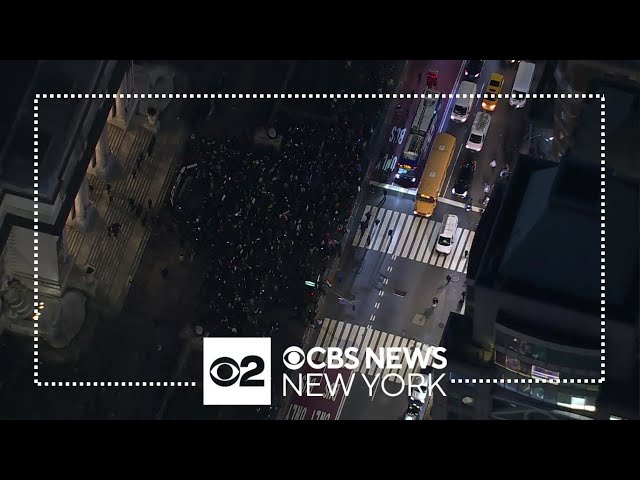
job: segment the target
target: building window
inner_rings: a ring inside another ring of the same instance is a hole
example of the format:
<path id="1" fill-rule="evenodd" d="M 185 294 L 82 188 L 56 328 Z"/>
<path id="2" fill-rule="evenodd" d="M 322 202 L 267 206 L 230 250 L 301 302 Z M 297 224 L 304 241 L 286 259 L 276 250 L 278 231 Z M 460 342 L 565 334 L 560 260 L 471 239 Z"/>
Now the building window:
<path id="1" fill-rule="evenodd" d="M 560 373 L 556 371 L 546 369 L 535 365 L 531 365 L 531 376 L 534 378 L 557 381 L 560 379 Z"/>
<path id="2" fill-rule="evenodd" d="M 576 395 L 567 393 L 559 392 L 558 395 L 557 405 L 562 407 L 567 408 L 574 410 L 590 411 L 593 412 L 596 410 L 595 405 L 595 397 L 591 398 L 587 398 L 586 396 Z"/>

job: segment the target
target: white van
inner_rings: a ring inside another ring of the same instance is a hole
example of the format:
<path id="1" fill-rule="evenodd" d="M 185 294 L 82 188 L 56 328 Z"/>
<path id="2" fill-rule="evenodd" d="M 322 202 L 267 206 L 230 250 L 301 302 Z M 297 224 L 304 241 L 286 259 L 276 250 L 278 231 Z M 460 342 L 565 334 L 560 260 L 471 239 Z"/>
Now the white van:
<path id="1" fill-rule="evenodd" d="M 454 247 L 454 238 L 458 224 L 458 218 L 456 215 L 446 214 L 443 219 L 440 233 L 436 245 L 436 251 L 443 254 L 450 254 Z"/>
<path id="2" fill-rule="evenodd" d="M 469 137 L 466 144 L 466 148 L 471 150 L 478 151 L 482 149 L 491 121 L 491 114 L 484 112 L 478 112 L 475 117 Z"/>
<path id="3" fill-rule="evenodd" d="M 526 94 L 529 94 L 535 71 L 535 63 L 520 61 L 509 100 L 510 105 L 516 108 L 522 108 L 526 103 Z"/>
<path id="4" fill-rule="evenodd" d="M 477 86 L 476 84 L 468 81 L 461 81 L 458 92 L 459 96 L 456 97 L 450 119 L 461 123 L 466 121 L 470 114 L 476 96 Z"/>

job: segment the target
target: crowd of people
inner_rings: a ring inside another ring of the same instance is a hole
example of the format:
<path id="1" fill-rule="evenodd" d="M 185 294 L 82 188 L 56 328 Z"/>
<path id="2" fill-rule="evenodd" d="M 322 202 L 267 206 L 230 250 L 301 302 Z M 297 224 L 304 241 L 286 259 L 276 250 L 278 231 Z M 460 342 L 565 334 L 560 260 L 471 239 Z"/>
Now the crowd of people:
<path id="1" fill-rule="evenodd" d="M 259 148 L 244 139 L 201 137 L 193 136 L 185 163 L 188 167 L 173 200 L 174 221 L 186 248 L 190 248 L 197 261 L 206 263 L 207 267 L 200 294 L 208 307 L 200 322 L 208 331 L 234 335 L 271 335 L 278 329 L 282 315 L 273 312 L 290 312 L 289 318 L 313 321 L 319 290 L 304 283 L 308 281 L 321 286 L 323 274 L 329 261 L 340 253 L 342 236 L 362 180 L 365 148 L 378 112 L 377 105 L 363 106 L 348 100 L 352 108 L 339 107 L 332 121 L 302 119 L 298 116 L 282 115 L 272 123 L 281 140 L 279 148 Z"/>

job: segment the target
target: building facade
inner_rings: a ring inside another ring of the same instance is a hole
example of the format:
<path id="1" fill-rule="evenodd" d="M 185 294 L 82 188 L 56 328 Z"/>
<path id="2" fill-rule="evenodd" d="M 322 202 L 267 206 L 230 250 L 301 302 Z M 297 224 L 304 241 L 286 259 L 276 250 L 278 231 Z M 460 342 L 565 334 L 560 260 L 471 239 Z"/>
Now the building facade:
<path id="1" fill-rule="evenodd" d="M 431 418 L 506 419 L 600 419 L 639 418 L 640 343 L 638 305 L 638 228 L 640 189 L 638 181 L 618 175 L 615 167 L 610 168 L 606 178 L 606 234 L 600 230 L 600 127 L 601 109 L 598 101 L 593 101 L 582 109 L 579 128 L 574 134 L 574 147 L 558 162 L 521 156 L 510 179 L 495 186 L 491 202 L 478 227 L 470 254 L 464 315 L 452 314 L 443 337 L 443 345 L 447 348 L 451 383 L 447 385 L 447 397 L 435 397 Z M 600 277 L 606 273 L 606 321 L 604 335 L 600 323 Z M 627 115 L 625 108 L 611 109 L 612 137 L 627 138 L 616 128 L 618 114 Z M 625 161 L 617 157 L 630 151 L 610 142 L 612 165 L 624 165 Z M 606 235 L 606 263 L 601 264 L 600 235 Z M 606 90 L 606 95 L 613 97 L 614 92 Z"/>
<path id="2" fill-rule="evenodd" d="M 92 225 L 92 207 L 86 175 L 89 170 L 107 179 L 114 159 L 109 149 L 107 121 L 124 129 L 134 109 L 131 98 L 125 98 L 131 87 L 131 63 L 126 61 L 34 61 L 30 62 L 7 62 L 6 71 L 15 74 L 11 85 L 6 85 L 13 93 L 11 123 L 3 126 L 1 142 L 0 244 L 2 253 L 0 257 L 1 299 L 0 332 L 4 330 L 26 335 L 33 335 L 34 266 L 38 268 L 38 293 L 44 306 L 40 313 L 38 335 L 53 346 L 66 346 L 79 330 L 84 320 L 84 305 L 87 293 L 83 291 L 82 275 L 67 254 L 64 226 L 71 221 L 79 229 L 90 229 Z M 124 98 L 64 98 L 67 93 L 125 94 Z M 60 98 L 40 99 L 34 109 L 35 94 L 60 94 Z M 34 215 L 38 215 L 37 248 L 34 252 Z M 36 184 L 39 202 L 34 209 L 34 188 Z"/>

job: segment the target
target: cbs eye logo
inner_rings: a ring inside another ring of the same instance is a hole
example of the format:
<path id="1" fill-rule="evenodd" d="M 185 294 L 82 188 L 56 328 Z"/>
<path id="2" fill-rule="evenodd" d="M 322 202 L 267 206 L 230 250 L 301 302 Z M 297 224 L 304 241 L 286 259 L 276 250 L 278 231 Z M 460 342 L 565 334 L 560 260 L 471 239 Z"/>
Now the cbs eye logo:
<path id="1" fill-rule="evenodd" d="M 304 364 L 306 358 L 304 350 L 299 347 L 295 346 L 291 346 L 284 351 L 283 356 L 283 362 L 285 366 L 289 369 L 293 370 L 297 370 L 301 368 Z"/>
<path id="2" fill-rule="evenodd" d="M 209 371 L 210 379 L 217 385 L 221 387 L 230 387 L 237 383 L 241 387 L 263 387 L 265 384 L 264 380 L 253 378 L 259 375 L 264 371 L 265 363 L 261 357 L 256 355 L 250 355 L 243 358 L 239 364 L 233 359 L 229 357 L 221 357 L 212 362 Z M 252 368 L 246 368 L 252 366 Z"/>

